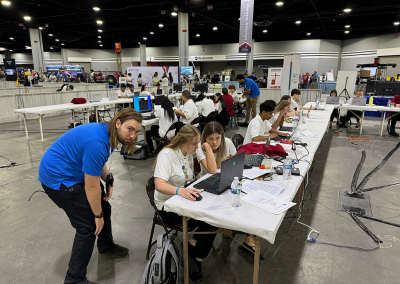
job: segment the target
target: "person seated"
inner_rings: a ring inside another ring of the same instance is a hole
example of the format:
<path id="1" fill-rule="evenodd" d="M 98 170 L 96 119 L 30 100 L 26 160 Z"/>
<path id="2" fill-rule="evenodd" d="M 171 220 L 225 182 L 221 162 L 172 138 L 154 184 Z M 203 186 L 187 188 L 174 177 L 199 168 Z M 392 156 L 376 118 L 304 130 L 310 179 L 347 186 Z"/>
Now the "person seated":
<path id="1" fill-rule="evenodd" d="M 118 97 L 119 98 L 128 98 L 129 96 L 127 92 L 126 91 L 126 86 L 125 84 L 121 84 L 120 86 L 120 90 L 117 91 Z"/>
<path id="2" fill-rule="evenodd" d="M 215 111 L 214 104 L 214 102 L 210 99 L 206 98 L 204 94 L 200 94 L 197 98 L 198 104 L 197 102 L 197 107 L 199 115 L 199 116 L 203 116 L 205 119 L 211 112 Z"/>
<path id="3" fill-rule="evenodd" d="M 291 92 L 291 98 L 292 96 L 291 103 L 291 108 L 297 110 L 295 111 L 306 110 L 312 110 L 316 109 L 315 107 L 307 108 L 302 106 L 302 104 L 300 98 L 301 93 L 299 89 L 293 89 Z"/>
<path id="4" fill-rule="evenodd" d="M 196 105 L 191 98 L 191 94 L 190 91 L 186 90 L 182 92 L 181 98 L 183 102 L 183 104 L 180 109 L 178 109 L 174 110 L 175 114 L 181 116 L 180 121 L 177 125 L 177 128 L 176 133 L 178 133 L 180 129 L 181 128 L 186 124 L 190 125 L 193 120 L 198 117 L 198 111 Z M 194 126 L 196 127 L 199 125 L 197 124 Z"/>
<path id="5" fill-rule="evenodd" d="M 334 108 L 332 113 L 330 117 L 330 118 L 329 128 L 332 128 L 332 124 L 335 117 L 336 118 L 337 124 L 338 126 L 340 121 L 338 109 Z M 337 97 L 337 93 L 336 89 L 332 89 L 330 93 L 330 96 L 334 96 Z"/>
<path id="6" fill-rule="evenodd" d="M 147 91 L 147 87 L 146 85 L 142 85 L 141 90 L 141 95 L 144 96 L 149 96 L 151 95 L 149 91 Z"/>
<path id="7" fill-rule="evenodd" d="M 277 129 L 277 127 L 282 127 L 285 120 L 286 119 L 289 117 L 288 114 L 290 110 L 290 104 L 288 101 L 284 100 L 277 104 L 273 113 L 273 117 L 268 121 L 272 124 L 271 128 L 273 129 Z"/>
<path id="8" fill-rule="evenodd" d="M 278 135 L 283 136 L 288 136 L 288 134 L 280 132 L 273 128 L 268 120 L 273 116 L 273 112 L 275 108 L 273 103 L 266 101 L 260 105 L 260 113 L 256 115 L 256 117 L 250 121 L 246 133 L 243 144 L 247 144 L 253 142 L 258 142 L 265 141 L 271 138 L 272 139 L 278 136 Z"/>
<path id="9" fill-rule="evenodd" d="M 300 112 L 301 111 L 297 111 L 293 109 L 292 109 L 291 105 L 292 97 L 289 95 L 284 95 L 283 97 L 282 95 L 280 102 L 284 101 L 288 101 L 290 104 L 290 111 L 288 112 L 286 116 L 289 117 L 295 116 L 299 114 Z"/>
<path id="10" fill-rule="evenodd" d="M 348 128 L 349 122 L 352 117 L 353 117 L 356 119 L 357 123 L 355 127 L 355 128 L 359 128 L 360 124 L 360 118 L 362 115 L 362 111 L 350 110 L 348 110 L 346 116 L 346 121 L 344 125 L 345 128 Z M 363 96 L 363 92 L 361 89 L 357 89 L 355 93 L 355 97 L 360 98 L 365 96 Z M 352 104 L 352 98 L 349 103 Z"/>
<path id="11" fill-rule="evenodd" d="M 395 131 L 395 127 L 398 120 L 400 120 L 400 113 L 396 112 L 397 113 L 389 113 L 389 117 L 391 117 L 389 120 L 390 126 L 389 130 L 389 134 L 390 136 L 399 137 L 399 134 Z M 396 105 L 400 104 L 400 95 L 395 95 L 393 99 L 392 98 L 391 103 L 394 103 L 396 107 Z"/>
<path id="12" fill-rule="evenodd" d="M 221 169 L 221 162 L 231 157 L 237 153 L 236 149 L 234 145 L 230 139 L 226 137 L 222 127 L 220 123 L 216 122 L 208 122 L 203 131 L 199 145 L 199 147 L 196 151 L 196 155 L 201 167 L 201 170 L 197 178 L 201 178 L 203 176 L 208 173 L 214 174 L 217 173 L 217 169 Z"/>
<path id="13" fill-rule="evenodd" d="M 226 104 L 222 97 L 221 93 L 216 93 L 214 97 L 215 97 L 215 103 L 214 107 L 218 112 L 219 115 L 224 108 L 226 109 Z"/>
<path id="14" fill-rule="evenodd" d="M 76 91 L 76 90 L 73 85 L 69 85 L 66 91 Z"/>
<path id="15" fill-rule="evenodd" d="M 222 97 L 225 102 L 226 106 L 226 110 L 227 110 L 229 116 L 234 116 L 235 114 L 235 110 L 236 109 L 232 108 L 234 104 L 232 96 L 229 94 L 228 93 L 228 89 L 226 88 L 222 88 Z"/>
<path id="16" fill-rule="evenodd" d="M 129 98 L 130 98 L 134 96 L 134 85 L 130 84 L 129 84 L 126 86 L 130 89 L 126 90 L 126 93 Z"/>
<path id="17" fill-rule="evenodd" d="M 190 91 L 193 92 L 195 91 L 193 83 L 190 83 Z"/>
<path id="18" fill-rule="evenodd" d="M 239 96 L 236 92 L 236 88 L 235 85 L 232 84 L 228 86 L 228 93 L 232 96 L 233 100 L 234 103 L 238 103 L 239 101 Z"/>
<path id="19" fill-rule="evenodd" d="M 150 117 L 159 118 L 159 125 L 152 125 L 150 130 L 146 131 L 146 137 L 147 143 L 151 152 L 154 153 L 154 148 L 152 139 L 153 137 L 164 138 L 166 134 L 167 134 L 167 138 L 171 138 L 175 136 L 175 131 L 170 131 L 167 133 L 172 124 L 178 121 L 177 117 L 173 109 L 173 105 L 170 100 L 166 98 L 163 101 L 160 109 L 152 113 Z"/>
<path id="20" fill-rule="evenodd" d="M 182 216 L 172 212 L 168 212 L 164 211 L 164 203 L 174 195 L 178 195 L 189 200 L 193 201 L 193 206 L 196 206 L 195 196 L 200 196 L 200 191 L 191 187 L 184 188 L 195 179 L 194 172 L 194 164 L 193 155 L 195 154 L 200 142 L 200 134 L 197 128 L 191 125 L 185 125 L 180 130 L 177 135 L 159 154 L 153 166 L 155 182 L 154 200 L 159 213 L 162 219 L 166 223 L 182 223 Z M 202 281 L 202 262 L 208 255 L 212 247 L 216 234 L 194 234 L 188 245 L 190 257 L 194 260 L 199 272 L 189 271 L 189 275 L 191 279 L 197 282 Z M 202 221 L 191 218 L 188 222 L 188 226 L 192 228 L 197 228 L 195 232 L 212 232 L 219 229 Z"/>

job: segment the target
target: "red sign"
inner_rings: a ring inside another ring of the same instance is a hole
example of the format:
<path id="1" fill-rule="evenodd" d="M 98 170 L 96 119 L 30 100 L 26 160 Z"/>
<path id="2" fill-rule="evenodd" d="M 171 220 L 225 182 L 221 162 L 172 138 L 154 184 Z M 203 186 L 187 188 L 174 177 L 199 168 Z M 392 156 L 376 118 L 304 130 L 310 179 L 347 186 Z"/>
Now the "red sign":
<path id="1" fill-rule="evenodd" d="M 34 43 L 38 43 L 38 41 L 34 41 Z"/>
<path id="2" fill-rule="evenodd" d="M 183 30 L 183 32 L 187 32 L 187 30 Z"/>
<path id="3" fill-rule="evenodd" d="M 115 42 L 115 52 L 117 53 L 121 53 L 121 42 Z"/>

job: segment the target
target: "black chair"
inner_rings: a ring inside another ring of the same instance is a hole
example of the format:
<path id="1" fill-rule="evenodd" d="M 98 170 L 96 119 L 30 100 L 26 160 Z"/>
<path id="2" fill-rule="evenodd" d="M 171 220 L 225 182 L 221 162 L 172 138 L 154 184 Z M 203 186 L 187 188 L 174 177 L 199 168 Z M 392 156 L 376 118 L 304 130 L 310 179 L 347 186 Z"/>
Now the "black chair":
<path id="1" fill-rule="evenodd" d="M 202 132 L 205 126 L 208 122 L 215 121 L 216 119 L 217 114 L 218 116 L 218 111 L 213 111 L 208 114 L 207 117 L 201 117 L 199 123 L 200 132 Z"/>
<path id="2" fill-rule="evenodd" d="M 191 125 L 194 125 L 199 123 L 200 119 L 200 117 L 198 117 L 194 119 L 191 123 Z"/>
<path id="3" fill-rule="evenodd" d="M 169 138 L 167 136 L 168 132 L 176 129 L 177 125 L 177 124 L 175 121 L 169 128 L 165 134 L 163 138 L 159 137 L 153 137 L 153 140 L 157 142 L 157 147 L 155 151 L 155 155 L 156 154 L 164 147 L 170 143 L 170 141 L 176 136 Z"/>

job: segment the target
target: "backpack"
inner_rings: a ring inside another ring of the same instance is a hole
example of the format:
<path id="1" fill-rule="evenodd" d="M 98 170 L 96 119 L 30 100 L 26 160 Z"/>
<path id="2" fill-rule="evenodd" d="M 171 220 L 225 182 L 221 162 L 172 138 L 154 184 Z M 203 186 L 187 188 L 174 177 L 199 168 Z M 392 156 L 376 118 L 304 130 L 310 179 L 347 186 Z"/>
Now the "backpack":
<path id="1" fill-rule="evenodd" d="M 141 284 L 175 284 L 179 283 L 179 273 L 181 257 L 181 252 L 179 247 L 175 241 L 175 236 L 172 234 L 160 234 L 157 238 L 157 247 L 147 264 L 142 277 Z"/>
<path id="2" fill-rule="evenodd" d="M 141 149 L 135 150 L 134 154 L 126 152 L 125 146 L 122 146 L 122 148 L 120 152 L 121 155 L 123 155 L 125 160 L 127 159 L 130 160 L 146 160 L 147 158 L 152 156 L 151 153 L 151 152 L 147 144 L 145 145 L 141 145 Z M 138 145 L 140 145 L 139 142 Z"/>
<path id="3" fill-rule="evenodd" d="M 93 113 L 92 111 L 89 117 L 89 123 L 96 123 L 96 114 L 93 110 Z M 97 112 L 98 122 L 102 122 L 100 121 L 102 120 L 99 114 L 98 109 Z"/>

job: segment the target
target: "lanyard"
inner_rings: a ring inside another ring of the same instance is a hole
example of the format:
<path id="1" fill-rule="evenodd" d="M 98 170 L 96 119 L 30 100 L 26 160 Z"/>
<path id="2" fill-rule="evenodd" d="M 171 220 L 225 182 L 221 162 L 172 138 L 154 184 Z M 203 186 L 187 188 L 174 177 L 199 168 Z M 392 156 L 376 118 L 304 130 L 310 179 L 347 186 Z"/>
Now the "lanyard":
<path id="1" fill-rule="evenodd" d="M 185 165 L 184 159 L 180 158 L 182 165 L 182 170 L 184 174 L 185 178 L 185 181 L 184 186 L 186 186 L 189 182 L 188 183 L 189 178 L 188 174 L 188 170 Z M 183 155 L 180 150 L 181 149 L 178 149 L 178 153 L 181 153 Z M 194 178 L 194 172 L 193 174 L 193 180 Z M 190 169 L 192 166 L 191 164 Z"/>

